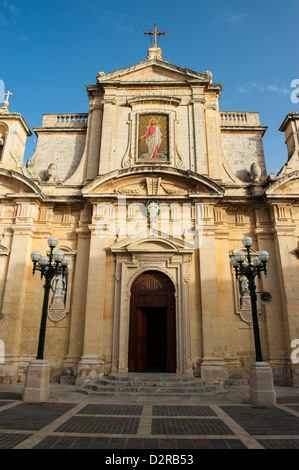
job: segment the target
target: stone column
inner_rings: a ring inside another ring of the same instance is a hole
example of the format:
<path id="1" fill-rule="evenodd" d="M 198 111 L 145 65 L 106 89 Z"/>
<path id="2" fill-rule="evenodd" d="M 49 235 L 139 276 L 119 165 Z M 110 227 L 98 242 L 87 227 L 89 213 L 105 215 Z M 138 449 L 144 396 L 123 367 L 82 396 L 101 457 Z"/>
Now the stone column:
<path id="1" fill-rule="evenodd" d="M 2 381 L 7 382 L 15 382 L 17 379 L 17 362 L 20 351 L 19 350 L 22 337 L 22 323 L 25 300 L 25 293 L 28 276 L 31 275 L 32 264 L 30 256 L 32 244 L 32 238 L 34 231 L 32 224 L 22 224 L 12 226 L 13 230 L 13 234 L 9 264 L 8 268 L 2 309 L 1 332 L 1 338 L 4 342 L 5 346 L 5 363 L 0 365 L 0 376 Z"/>
<path id="2" fill-rule="evenodd" d="M 203 360 L 201 364 L 201 376 L 205 379 L 218 380 L 222 381 L 227 379 L 227 372 L 223 358 L 221 343 L 219 307 L 218 290 L 217 267 L 216 257 L 215 236 L 215 225 L 207 225 L 203 227 L 203 242 L 199 250 L 200 282 L 202 318 L 203 340 Z"/>
<path id="3" fill-rule="evenodd" d="M 92 379 L 97 378 L 99 374 L 103 374 L 104 361 L 102 356 L 103 342 L 103 325 L 104 307 L 105 285 L 106 257 L 106 239 L 103 235 L 99 236 L 96 231 L 96 227 L 94 224 L 89 226 L 91 233 L 88 273 L 86 300 L 86 305 L 84 329 L 84 336 L 83 355 L 79 364 L 78 369 L 77 384 L 83 383 L 87 379 Z"/>

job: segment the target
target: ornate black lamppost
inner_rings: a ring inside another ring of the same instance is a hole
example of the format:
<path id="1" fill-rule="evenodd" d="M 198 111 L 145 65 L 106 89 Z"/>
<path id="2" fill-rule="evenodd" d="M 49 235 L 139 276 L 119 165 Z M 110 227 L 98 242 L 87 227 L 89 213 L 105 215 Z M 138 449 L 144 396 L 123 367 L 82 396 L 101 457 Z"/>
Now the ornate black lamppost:
<path id="1" fill-rule="evenodd" d="M 51 236 L 48 240 L 48 244 L 50 248 L 49 257 L 40 255 L 42 254 L 38 251 L 31 252 L 31 257 L 33 264 L 33 276 L 37 270 L 41 273 L 41 279 L 45 277 L 44 292 L 44 296 L 41 321 L 37 354 L 36 360 L 37 359 L 43 360 L 44 347 L 46 328 L 47 312 L 52 279 L 56 276 L 60 274 L 64 277 L 65 275 L 65 270 L 70 261 L 67 257 L 65 257 L 63 252 L 57 251 L 53 253 L 54 249 L 58 242 L 57 238 Z"/>
<path id="2" fill-rule="evenodd" d="M 252 239 L 246 236 L 243 240 L 243 244 L 247 251 L 247 257 L 243 252 L 239 252 L 232 258 L 231 263 L 235 270 L 235 273 L 237 280 L 239 276 L 244 276 L 248 279 L 251 301 L 253 325 L 256 355 L 256 362 L 263 362 L 262 356 L 258 321 L 256 288 L 255 283 L 255 277 L 260 278 L 261 272 L 263 272 L 267 275 L 266 265 L 269 259 L 269 255 L 267 251 L 262 251 L 252 260 L 250 252 L 250 248 L 252 245 Z"/>

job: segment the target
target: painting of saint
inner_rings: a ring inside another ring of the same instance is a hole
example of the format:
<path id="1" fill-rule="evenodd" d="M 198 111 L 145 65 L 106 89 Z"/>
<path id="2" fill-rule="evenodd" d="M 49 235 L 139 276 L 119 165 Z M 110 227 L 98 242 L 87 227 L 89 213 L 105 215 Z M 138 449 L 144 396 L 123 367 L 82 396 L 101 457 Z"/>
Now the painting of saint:
<path id="1" fill-rule="evenodd" d="M 139 136 L 139 151 L 138 162 L 159 162 L 162 160 L 168 160 L 168 119 L 166 115 L 140 115 Z"/>

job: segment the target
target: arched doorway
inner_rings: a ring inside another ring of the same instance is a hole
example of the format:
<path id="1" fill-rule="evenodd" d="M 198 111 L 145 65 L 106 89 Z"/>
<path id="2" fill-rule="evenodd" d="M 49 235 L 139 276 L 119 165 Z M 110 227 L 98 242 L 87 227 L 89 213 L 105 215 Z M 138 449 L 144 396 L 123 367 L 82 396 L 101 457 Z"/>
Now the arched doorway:
<path id="1" fill-rule="evenodd" d="M 174 286 L 170 278 L 161 272 L 157 271 L 147 271 L 139 276 L 134 282 L 131 289 L 130 314 L 129 337 L 129 349 L 128 368 L 129 372 L 176 372 L 176 324 Z"/>

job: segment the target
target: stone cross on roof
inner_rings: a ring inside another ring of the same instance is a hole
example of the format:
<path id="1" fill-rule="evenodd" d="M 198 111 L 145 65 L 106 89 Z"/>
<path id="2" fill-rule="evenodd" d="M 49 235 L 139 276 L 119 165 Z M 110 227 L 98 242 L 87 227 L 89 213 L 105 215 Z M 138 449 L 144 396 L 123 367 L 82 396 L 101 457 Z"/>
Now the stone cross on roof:
<path id="1" fill-rule="evenodd" d="M 3 95 L 6 97 L 6 100 L 4 100 L 8 102 L 9 100 L 9 96 L 14 94 L 9 91 Z"/>
<path id="2" fill-rule="evenodd" d="M 157 36 L 164 35 L 166 35 L 167 31 L 157 31 L 157 25 L 158 24 L 154 23 L 154 31 L 147 31 L 143 30 L 145 35 L 149 35 L 154 37 L 154 42 L 153 46 L 148 49 L 148 54 L 147 58 L 150 59 L 155 59 L 162 60 L 162 52 L 160 48 L 157 44 Z"/>
<path id="3" fill-rule="evenodd" d="M 7 114 L 9 113 L 8 109 L 9 103 L 9 96 L 13 94 L 9 91 L 8 92 L 4 94 L 5 100 L 3 103 L 3 105 L 0 109 L 0 113 L 3 114 Z"/>
<path id="4" fill-rule="evenodd" d="M 157 31 L 157 23 L 154 23 L 154 31 L 145 31 L 144 29 L 144 34 L 147 35 L 153 35 L 154 37 L 154 42 L 153 47 L 157 46 L 157 36 L 164 35 L 166 35 L 167 31 Z"/>

